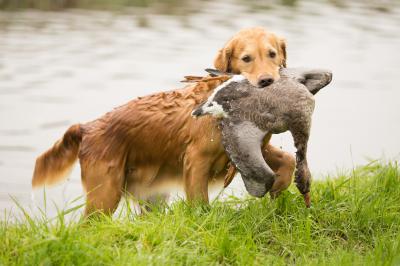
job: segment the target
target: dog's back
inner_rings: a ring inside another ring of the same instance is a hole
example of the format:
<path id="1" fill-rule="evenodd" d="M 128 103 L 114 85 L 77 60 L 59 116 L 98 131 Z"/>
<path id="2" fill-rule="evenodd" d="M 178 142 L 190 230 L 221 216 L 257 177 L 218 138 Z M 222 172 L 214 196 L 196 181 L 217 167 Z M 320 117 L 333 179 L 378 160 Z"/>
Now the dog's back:
<path id="1" fill-rule="evenodd" d="M 189 190 L 189 195 L 195 199 L 198 188 L 197 182 L 208 182 L 211 177 L 217 178 L 222 181 L 226 171 L 226 165 L 228 161 L 220 142 L 220 133 L 213 118 L 207 118 L 200 121 L 193 119 L 190 115 L 192 109 L 209 96 L 213 89 L 221 83 L 220 79 L 203 80 L 179 90 L 155 94 L 133 100 L 126 104 L 117 108 L 94 121 L 74 126 L 69 129 L 61 140 L 37 159 L 32 182 L 35 187 L 41 185 L 54 183 L 62 179 L 79 156 L 83 184 L 88 194 L 86 214 L 96 210 L 100 210 L 112 212 L 121 195 L 122 191 L 126 190 L 134 196 L 139 198 L 152 190 L 157 186 L 177 181 L 181 183 L 186 175 L 194 176 L 193 171 L 199 172 L 192 162 L 206 164 L 200 168 L 209 169 L 203 175 L 191 180 L 194 184 L 185 185 L 185 190 Z M 201 158 L 207 153 L 207 161 Z"/>

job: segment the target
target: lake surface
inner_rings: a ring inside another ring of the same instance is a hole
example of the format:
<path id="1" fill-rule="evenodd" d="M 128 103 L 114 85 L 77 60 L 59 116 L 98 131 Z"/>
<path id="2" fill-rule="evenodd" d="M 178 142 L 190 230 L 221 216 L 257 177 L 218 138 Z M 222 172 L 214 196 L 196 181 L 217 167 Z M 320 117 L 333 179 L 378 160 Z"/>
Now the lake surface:
<path id="1" fill-rule="evenodd" d="M 119 12 L 78 10 L 58 12 L 25 11 L 21 12 L 0 12 L 0 210 L 15 208 L 10 196 L 14 196 L 25 206 L 32 204 L 30 184 L 35 158 L 60 138 L 70 124 L 92 120 L 135 97 L 183 86 L 179 81 L 187 74 L 202 75 L 205 67 L 211 67 L 215 54 L 233 34 L 242 28 L 260 25 L 286 38 L 288 45 L 288 66 L 306 66 L 332 69 L 334 76 L 332 83 L 317 95 L 309 152 L 309 164 L 315 178 L 322 178 L 327 174 L 368 162 L 371 158 L 398 159 L 400 150 L 400 4 L 396 1 L 378 5 L 374 2 L 356 1 L 349 4 L 345 2 L 289 1 L 292 5 L 277 4 L 263 5 L 255 1 L 214 1 L 191 2 L 166 9 L 151 8 L 133 8 Z M 78 166 L 68 181 L 47 191 L 47 199 L 58 204 L 77 197 L 82 193 Z M 287 133 L 273 136 L 273 143 L 293 153 L 293 143 Z M 236 193 L 243 193 L 243 184 L 237 177 L 232 186 Z M 36 199 L 43 194 L 35 191 Z"/>

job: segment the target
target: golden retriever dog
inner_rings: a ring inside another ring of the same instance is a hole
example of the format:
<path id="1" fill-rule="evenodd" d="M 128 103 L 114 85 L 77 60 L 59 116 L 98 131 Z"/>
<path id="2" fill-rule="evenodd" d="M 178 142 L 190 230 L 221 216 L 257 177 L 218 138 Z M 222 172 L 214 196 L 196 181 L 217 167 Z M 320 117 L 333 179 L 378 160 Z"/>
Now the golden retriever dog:
<path id="1" fill-rule="evenodd" d="M 236 170 L 230 165 L 222 145 L 217 120 L 211 117 L 196 119 L 191 117 L 192 110 L 209 96 L 217 86 L 224 81 L 219 78 L 205 77 L 204 79 L 180 89 L 137 98 L 91 122 L 71 126 L 60 140 L 55 143 L 53 147 L 37 158 L 32 181 L 32 187 L 55 183 L 63 179 L 78 158 L 80 162 L 82 183 L 87 193 L 85 215 L 98 211 L 112 215 L 124 193 L 128 193 L 136 198 L 145 200 L 164 191 L 170 185 L 183 184 L 187 199 L 192 202 L 197 201 L 208 202 L 208 185 L 225 179 L 228 185 Z M 279 78 L 278 69 L 286 64 L 285 41 L 259 27 L 239 31 L 219 52 L 215 60 L 215 67 L 220 70 L 243 74 L 254 84 L 265 87 Z M 293 156 L 268 144 L 271 135 L 265 138 L 264 156 L 267 162 L 276 173 L 276 179 L 270 195 L 276 195 L 290 185 L 295 165 L 295 161 Z"/>

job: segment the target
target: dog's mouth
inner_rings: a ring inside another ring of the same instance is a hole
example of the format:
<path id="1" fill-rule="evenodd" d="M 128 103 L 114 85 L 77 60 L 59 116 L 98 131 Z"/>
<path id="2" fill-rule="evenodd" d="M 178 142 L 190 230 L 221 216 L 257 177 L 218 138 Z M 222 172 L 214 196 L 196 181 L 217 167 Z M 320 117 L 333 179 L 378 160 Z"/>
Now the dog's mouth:
<path id="1" fill-rule="evenodd" d="M 247 73 L 242 73 L 243 76 L 245 76 L 252 86 L 262 89 L 264 88 L 268 88 L 275 83 L 280 79 L 280 75 L 266 75 L 262 78 L 256 78 L 255 80 L 254 76 L 248 75 L 245 74 Z"/>

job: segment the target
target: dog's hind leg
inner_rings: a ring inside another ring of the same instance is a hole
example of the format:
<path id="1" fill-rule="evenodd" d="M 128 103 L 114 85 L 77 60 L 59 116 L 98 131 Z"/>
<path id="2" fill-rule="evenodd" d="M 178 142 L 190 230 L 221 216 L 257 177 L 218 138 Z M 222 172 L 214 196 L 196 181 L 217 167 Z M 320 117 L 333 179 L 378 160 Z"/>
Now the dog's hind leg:
<path id="1" fill-rule="evenodd" d="M 111 165 L 106 162 L 81 162 L 82 181 L 87 193 L 86 202 L 85 216 L 89 216 L 97 212 L 101 212 L 111 216 L 117 208 L 122 195 L 124 180 L 124 173 L 123 168 L 118 165 Z"/>

